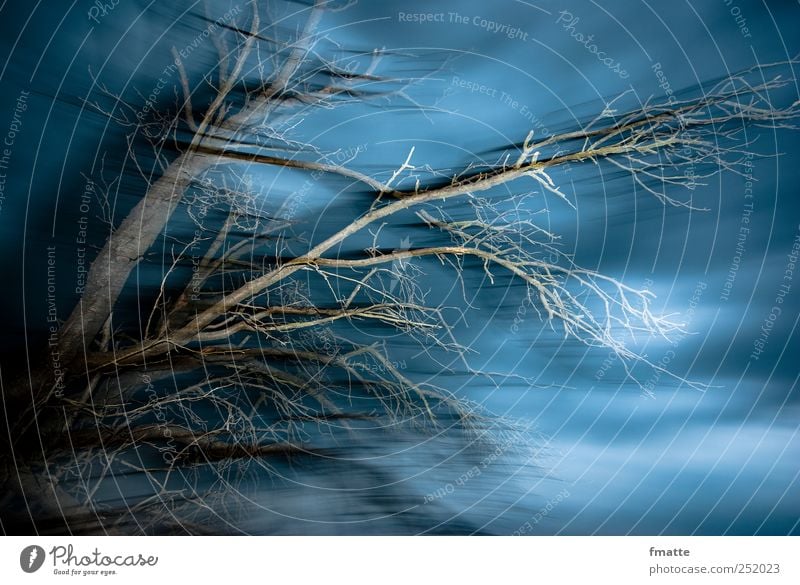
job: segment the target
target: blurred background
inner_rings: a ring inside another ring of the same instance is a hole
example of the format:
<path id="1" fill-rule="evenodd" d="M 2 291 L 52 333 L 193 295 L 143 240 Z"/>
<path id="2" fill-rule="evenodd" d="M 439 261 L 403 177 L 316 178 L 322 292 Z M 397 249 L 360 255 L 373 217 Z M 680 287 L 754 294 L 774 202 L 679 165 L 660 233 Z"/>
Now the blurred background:
<path id="1" fill-rule="evenodd" d="M 670 340 L 641 338 L 631 342 L 652 361 L 675 375 L 637 366 L 633 380 L 612 353 L 554 333 L 525 301 L 523 291 L 510 280 L 490 284 L 481 269 L 466 275 L 471 305 L 454 333 L 471 351 L 471 367 L 515 375 L 490 386 L 467 375 L 450 375 L 400 336 L 382 336 L 393 359 L 419 380 L 430 380 L 528 428 L 536 456 L 480 460 L 482 475 L 463 479 L 476 462 L 460 462 L 444 444 L 430 445 L 415 435 L 376 437 L 374 451 L 344 452 L 336 465 L 307 465 L 259 488 L 260 514 L 239 527 L 246 532 L 294 533 L 433 532 L 524 534 L 800 534 L 800 417 L 797 254 L 800 249 L 800 152 L 797 132 L 751 127 L 751 177 L 727 174 L 703 180 L 690 193 L 694 208 L 666 206 L 624 177 L 601 167 L 581 168 L 553 176 L 575 207 L 543 193 L 525 211 L 561 238 L 559 246 L 579 264 L 656 292 L 655 308 L 686 323 L 687 332 Z M 619 110 L 672 96 L 697 96 L 726 76 L 758 65 L 789 60 L 800 54 L 798 3 L 737 0 L 657 3 L 617 1 L 388 2 L 360 2 L 323 16 L 324 45 L 357 54 L 383 48 L 393 55 L 377 73 L 418 78 L 405 99 L 306 112 L 295 130 L 298 139 L 350 160 L 360 171 L 385 174 L 400 165 L 414 146 L 414 160 L 447 175 L 472 163 L 491 164 L 532 130 L 538 135 L 576 127 L 620 94 Z M 2 243 L 3 370 L 28 363 L 32 349 L 47 341 L 47 247 L 56 247 L 58 285 L 54 291 L 58 317 L 64 320 L 76 301 L 78 249 L 101 245 L 109 231 L 94 200 L 87 225 L 81 223 L 87 177 L 112 176 L 127 147 L 125 130 L 90 106 L 103 100 L 103 86 L 141 109 L 166 73 L 173 47 L 188 47 L 201 38 L 183 62 L 194 80 L 216 67 L 216 49 L 201 37 L 209 21 L 238 5 L 234 2 L 75 2 L 62 4 L 7 1 L 0 6 L 0 133 L 5 141 L 0 162 L 0 236 Z M 327 233 L 364 204 L 363 197 L 335 183 L 321 183 L 306 194 L 301 176 L 265 170 L 265 209 L 279 207 L 288 196 L 299 199 L 293 214 L 311 236 Z M 418 265 L 420 283 L 443 299 L 461 299 L 460 283 L 433 263 Z M 142 195 L 142 183 L 128 173 L 113 187 L 116 218 Z M 301 24 L 302 3 L 269 3 L 277 26 L 292 32 Z M 398 249 L 422 245 L 425 237 L 398 226 L 386 228 Z M 773 98 L 776 104 L 792 104 L 800 95 L 795 82 Z M 175 73 L 154 103 L 174 103 Z M 370 478 L 349 457 L 373 461 Z M 126 499 L 125 482 L 107 497 Z"/>

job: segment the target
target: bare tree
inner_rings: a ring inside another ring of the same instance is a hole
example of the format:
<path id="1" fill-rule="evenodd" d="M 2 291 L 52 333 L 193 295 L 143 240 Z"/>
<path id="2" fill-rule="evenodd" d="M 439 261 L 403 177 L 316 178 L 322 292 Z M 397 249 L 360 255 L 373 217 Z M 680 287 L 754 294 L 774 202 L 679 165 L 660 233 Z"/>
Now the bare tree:
<path id="1" fill-rule="evenodd" d="M 214 96 L 203 101 L 175 51 L 179 98 L 175 111 L 144 120 L 112 91 L 101 88 L 113 106 L 97 106 L 129 129 L 129 156 L 148 185 L 140 201 L 113 230 L 91 266 L 83 297 L 59 331 L 59 351 L 71 374 L 62 397 L 52 379 L 33 380 L 29 414 L 19 420 L 17 438 L 40 437 L 43 462 L 26 468 L 22 490 L 39 484 L 72 529 L 141 532 L 242 530 L 253 503 L 248 485 L 280 472 L 282 464 L 329 456 L 330 437 L 374 438 L 374 430 L 447 434 L 475 451 L 504 439 L 530 451 L 524 428 L 508 421 L 499 421 L 441 386 L 415 379 L 392 361 L 384 346 L 348 332 L 346 325 L 368 324 L 382 331 L 397 330 L 433 357 L 449 355 L 446 366 L 497 383 L 496 374 L 471 369 L 468 351 L 454 335 L 454 324 L 469 308 L 445 306 L 420 286 L 420 275 L 435 270 L 459 280 L 467 300 L 468 272 L 477 268 L 489 280 L 516 278 L 543 321 L 566 336 L 614 351 L 626 366 L 648 361 L 625 344 L 629 333 L 668 337 L 681 330 L 680 320 L 653 313 L 650 293 L 578 265 L 557 246 L 557 238 L 526 214 L 510 213 L 528 199 L 548 192 L 573 205 L 557 179 L 563 168 L 612 166 L 629 175 L 635 185 L 667 205 L 692 208 L 691 186 L 719 172 L 741 173 L 750 144 L 741 138 L 744 125 L 791 126 L 800 106 L 776 107 L 769 96 L 788 81 L 774 73 L 784 64 L 765 65 L 723 80 L 712 89 L 686 101 L 650 102 L 618 114 L 623 95 L 604 105 L 602 113 L 573 129 L 535 139 L 533 131 L 489 167 L 467 160 L 460 171 L 443 176 L 415 159 L 413 148 L 403 162 L 382 172 L 365 173 L 343 158 L 297 141 L 291 132 L 300 114 L 356 101 L 411 98 L 407 88 L 418 81 L 385 74 L 391 56 L 380 50 L 359 55 L 355 69 L 324 55 L 319 24 L 327 10 L 341 9 L 315 0 L 295 38 L 278 49 L 264 34 L 260 4 L 215 39 L 220 58 L 216 79 L 207 74 L 203 84 Z M 348 181 L 370 195 L 371 205 L 331 234 L 305 243 L 285 207 L 267 212 L 261 202 L 263 189 L 249 171 L 265 165 Z M 133 326 L 123 318 L 120 297 L 161 237 L 170 243 L 160 285 Z M 411 214 L 432 245 L 387 247 L 382 228 Z M 122 502 L 107 495 L 112 483 L 141 480 L 136 496 Z M 144 139 L 153 147 L 158 177 L 139 166 L 136 149 Z M 340 251 L 367 234 L 373 243 L 344 255 Z M 164 144 L 174 144 L 177 155 L 168 160 Z M 183 221 L 184 227 L 165 238 L 168 227 Z"/>

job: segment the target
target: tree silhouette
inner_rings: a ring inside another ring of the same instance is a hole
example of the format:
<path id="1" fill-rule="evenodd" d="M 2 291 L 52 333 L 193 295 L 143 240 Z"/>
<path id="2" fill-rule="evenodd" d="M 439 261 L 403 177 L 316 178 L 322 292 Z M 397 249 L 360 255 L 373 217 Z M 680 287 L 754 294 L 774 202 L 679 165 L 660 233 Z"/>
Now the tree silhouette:
<path id="1" fill-rule="evenodd" d="M 155 109 L 147 116 L 105 86 L 94 106 L 129 130 L 126 166 L 136 169 L 147 188 L 124 218 L 109 216 L 110 234 L 91 264 L 82 298 L 58 331 L 58 351 L 68 374 L 61 388 L 48 368 L 5 393 L 21 408 L 12 441 L 16 486 L 57 530 L 110 532 L 247 532 L 255 488 L 288 465 L 309 465 L 334 457 L 334 442 L 375 441 L 376 432 L 449 438 L 454 452 L 482 454 L 504 441 L 528 456 L 536 450 L 522 424 L 497 419 L 441 384 L 417 380 L 394 360 L 376 335 L 369 342 L 358 330 L 399 334 L 451 370 L 483 378 L 488 384 L 510 384 L 508 376 L 472 368 L 468 349 L 459 342 L 453 327 L 470 312 L 468 274 L 482 273 L 488 282 L 518 281 L 543 322 L 567 336 L 613 351 L 628 368 L 640 362 L 661 370 L 628 346 L 625 336 L 641 334 L 668 337 L 681 331 L 680 321 L 651 311 L 651 293 L 579 265 L 557 245 L 557 237 L 524 212 L 526 201 L 547 192 L 572 205 L 556 174 L 567 167 L 617 169 L 664 205 L 692 208 L 691 188 L 698 181 L 720 172 L 740 173 L 750 145 L 740 132 L 745 125 L 791 126 L 800 106 L 775 107 L 769 95 L 789 81 L 775 73 L 785 64 L 766 65 L 728 77 L 697 97 L 617 111 L 625 96 L 616 96 L 581 126 L 539 137 L 532 131 L 507 147 L 494 166 L 467 160 L 457 172 L 435 171 L 409 151 L 407 158 L 377 171 L 358 170 L 351 154 L 325 152 L 294 138 L 294 124 L 310 111 L 369 101 L 420 108 L 407 91 L 425 77 L 405 78 L 390 74 L 396 55 L 380 49 L 342 59 L 326 55 L 319 24 L 328 11 L 348 8 L 317 0 L 304 11 L 305 24 L 291 40 L 268 38 L 262 24 L 266 8 L 258 3 L 214 34 L 219 63 L 195 85 L 176 51 L 172 52 L 178 77 L 175 108 Z M 257 166 L 305 173 L 313 183 L 337 180 L 369 197 L 369 203 L 332 232 L 306 238 L 288 209 L 290 198 L 271 211 L 263 206 L 265 188 L 250 173 Z M 433 272 L 461 283 L 464 305 L 451 307 L 421 285 L 421 276 Z M 156 290 L 136 289 L 136 272 L 158 270 L 160 283 Z M 107 495 L 113 481 L 137 487 L 125 502 Z M 412 229 L 393 242 L 384 226 L 401 225 Z M 151 149 L 153 168 L 141 163 L 143 145 Z"/>

